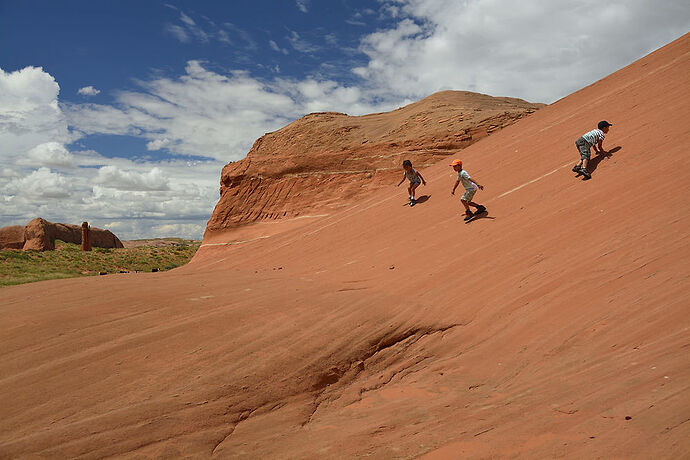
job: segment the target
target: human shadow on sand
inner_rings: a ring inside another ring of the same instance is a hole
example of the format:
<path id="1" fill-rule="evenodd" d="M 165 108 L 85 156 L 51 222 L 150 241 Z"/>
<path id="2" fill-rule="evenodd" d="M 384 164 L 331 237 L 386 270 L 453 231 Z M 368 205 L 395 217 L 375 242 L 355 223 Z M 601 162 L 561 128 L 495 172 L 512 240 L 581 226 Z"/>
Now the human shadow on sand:
<path id="1" fill-rule="evenodd" d="M 621 146 L 616 146 L 608 151 L 604 154 L 598 154 L 589 160 L 588 165 L 588 170 L 590 174 L 594 172 L 597 168 L 599 164 L 604 158 L 608 158 L 612 156 L 622 148 Z"/>
<path id="2" fill-rule="evenodd" d="M 415 205 L 425 203 L 429 199 L 431 195 L 423 195 L 415 199 Z M 405 203 L 404 206 L 408 206 L 409 204 L 410 203 Z"/>
<path id="3" fill-rule="evenodd" d="M 470 220 L 464 222 L 467 224 L 482 219 L 488 219 L 493 220 L 497 218 L 495 216 L 491 216 L 486 212 L 481 213 L 481 214 L 473 216 Z"/>

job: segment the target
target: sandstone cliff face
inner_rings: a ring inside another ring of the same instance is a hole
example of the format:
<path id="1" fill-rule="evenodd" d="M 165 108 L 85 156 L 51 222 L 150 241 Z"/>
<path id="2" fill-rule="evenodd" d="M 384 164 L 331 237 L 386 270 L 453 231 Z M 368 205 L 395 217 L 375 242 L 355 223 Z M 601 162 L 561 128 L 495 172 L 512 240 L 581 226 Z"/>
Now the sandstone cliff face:
<path id="1" fill-rule="evenodd" d="M 20 226 L 4 227 L 0 229 L 0 249 L 16 249 L 45 251 L 55 249 L 55 239 L 76 244 L 81 244 L 82 226 L 58 223 L 53 223 L 41 218 L 36 218 L 29 222 L 26 227 Z M 110 231 L 91 227 L 91 243 L 93 247 L 110 248 L 124 248 L 122 242 Z"/>
<path id="2" fill-rule="evenodd" d="M 442 157 L 455 154 L 461 149 L 533 112 L 544 105 L 511 98 L 498 98 L 469 92 L 443 91 L 394 111 L 355 117 L 333 112 L 310 114 L 273 133 L 268 133 L 257 140 L 245 159 L 224 166 L 221 177 L 220 199 L 207 226 L 206 235 L 258 221 L 326 212 L 340 206 L 366 191 L 393 184 L 398 175 L 402 174 L 401 164 L 404 159 L 411 160 L 415 168 L 422 169 L 433 164 Z"/>
<path id="3" fill-rule="evenodd" d="M 16 225 L 14 226 L 9 226 L 0 228 L 0 249 L 22 249 L 24 242 L 24 226 Z"/>

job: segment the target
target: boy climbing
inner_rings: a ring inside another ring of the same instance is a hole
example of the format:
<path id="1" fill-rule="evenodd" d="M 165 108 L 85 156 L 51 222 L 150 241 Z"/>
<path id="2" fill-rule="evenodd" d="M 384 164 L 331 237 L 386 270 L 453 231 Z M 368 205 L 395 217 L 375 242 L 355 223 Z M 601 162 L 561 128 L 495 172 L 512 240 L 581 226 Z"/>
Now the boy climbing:
<path id="1" fill-rule="evenodd" d="M 587 168 L 590 157 L 590 150 L 592 146 L 595 146 L 595 153 L 606 154 L 607 152 L 603 149 L 602 145 L 605 135 L 609 131 L 609 127 L 613 125 L 606 121 L 600 121 L 598 124 L 598 128 L 590 131 L 582 135 L 575 143 L 576 146 L 580 155 L 580 162 L 573 167 L 572 171 L 583 175 L 586 179 L 590 179 L 591 175 Z"/>
<path id="2" fill-rule="evenodd" d="M 475 180 L 471 178 L 467 171 L 462 168 L 462 161 L 456 158 L 450 165 L 458 173 L 456 182 L 451 192 L 452 196 L 461 181 L 466 191 L 461 197 L 461 201 L 465 209 L 466 216 L 463 220 L 467 221 L 476 215 L 486 211 L 485 207 L 472 201 L 475 194 L 478 189 L 483 190 L 484 187 Z M 474 214 L 470 209 L 470 205 L 476 208 Z"/>
<path id="3" fill-rule="evenodd" d="M 404 170 L 404 174 L 401 180 L 397 186 L 401 185 L 407 177 L 410 183 L 408 188 L 409 200 L 410 198 L 409 205 L 412 206 L 416 203 L 415 198 L 415 191 L 417 187 L 421 184 L 426 185 L 426 182 L 420 173 L 413 168 L 410 160 L 404 160 L 402 165 Z"/>

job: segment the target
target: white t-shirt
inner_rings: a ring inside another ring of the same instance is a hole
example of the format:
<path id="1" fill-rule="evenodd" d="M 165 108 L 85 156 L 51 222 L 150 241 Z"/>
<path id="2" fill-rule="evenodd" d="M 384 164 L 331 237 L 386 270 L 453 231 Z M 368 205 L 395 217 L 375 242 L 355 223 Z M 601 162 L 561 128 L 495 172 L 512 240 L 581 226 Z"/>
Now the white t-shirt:
<path id="1" fill-rule="evenodd" d="M 458 173 L 457 180 L 461 182 L 464 188 L 469 191 L 474 191 L 478 189 L 478 187 L 474 183 L 469 180 L 470 179 L 470 175 L 463 169 Z"/>
<path id="2" fill-rule="evenodd" d="M 404 173 L 406 177 L 410 182 L 411 183 L 421 183 L 421 178 L 420 180 L 419 173 L 413 168 L 410 169 L 412 170 L 408 173 L 406 170 L 405 173 Z"/>
<path id="3" fill-rule="evenodd" d="M 603 141 L 605 137 L 605 135 L 603 131 L 599 129 L 595 129 L 586 133 L 582 136 L 591 146 L 596 145 L 599 141 Z"/>

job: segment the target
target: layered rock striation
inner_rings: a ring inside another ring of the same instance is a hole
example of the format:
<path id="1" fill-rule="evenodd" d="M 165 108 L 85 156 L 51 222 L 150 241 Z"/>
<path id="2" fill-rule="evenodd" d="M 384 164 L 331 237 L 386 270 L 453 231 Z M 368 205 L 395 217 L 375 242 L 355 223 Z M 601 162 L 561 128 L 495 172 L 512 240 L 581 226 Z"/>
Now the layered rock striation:
<path id="1" fill-rule="evenodd" d="M 543 106 L 512 98 L 500 98 L 464 91 L 443 91 L 391 112 L 357 116 L 331 112 L 309 114 L 277 131 L 266 134 L 256 141 L 245 159 L 225 165 L 221 174 L 220 198 L 208 223 L 207 235 L 258 221 L 301 216 L 340 207 L 363 193 L 392 183 L 400 172 L 403 159 L 411 159 L 415 168 L 422 169 L 435 163 L 439 158 L 453 154 L 494 132 L 515 122 Z"/>
<path id="2" fill-rule="evenodd" d="M 53 223 L 41 218 L 35 218 L 25 226 L 12 226 L 0 228 L 0 249 L 11 249 L 34 250 L 42 251 L 55 249 L 55 239 L 76 244 L 82 244 L 82 226 L 59 223 Z M 94 247 L 107 248 L 124 248 L 122 242 L 111 231 L 97 228 L 89 228 L 90 245 Z"/>

